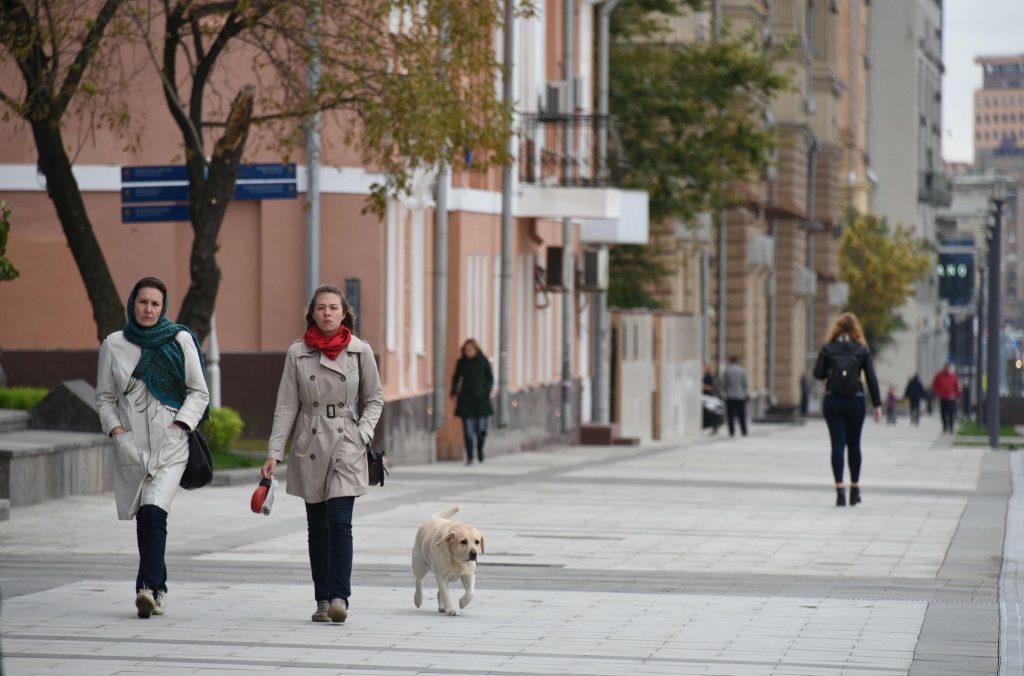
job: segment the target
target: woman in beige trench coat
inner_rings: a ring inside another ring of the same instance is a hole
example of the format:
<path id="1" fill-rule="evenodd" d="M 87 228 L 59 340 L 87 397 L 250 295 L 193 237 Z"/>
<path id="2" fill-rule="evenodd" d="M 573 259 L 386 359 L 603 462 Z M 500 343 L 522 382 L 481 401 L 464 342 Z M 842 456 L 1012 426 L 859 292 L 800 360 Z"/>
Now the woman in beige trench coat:
<path id="1" fill-rule="evenodd" d="M 283 459 L 286 440 L 292 439 L 287 478 L 287 493 L 303 498 L 306 504 L 309 555 L 316 602 L 313 622 L 344 622 L 348 613 L 353 552 L 351 522 L 355 497 L 368 493 L 367 449 L 373 438 L 374 430 L 384 405 L 379 375 L 370 346 L 352 334 L 354 315 L 339 287 L 324 285 L 315 290 L 306 315 L 307 329 L 303 339 L 292 344 L 287 352 L 279 388 L 266 460 L 261 476 L 272 480 L 277 463 Z"/>
<path id="2" fill-rule="evenodd" d="M 114 439 L 114 488 L 119 520 L 136 520 L 139 561 L 135 602 L 139 618 L 164 614 L 167 593 L 165 556 L 168 513 L 188 459 L 187 432 L 195 428 L 207 415 L 209 398 L 198 341 L 188 328 L 166 319 L 166 286 L 158 279 L 150 277 L 138 280 L 128 299 L 128 320 L 123 330 L 110 334 L 101 345 L 98 362 L 96 399 L 102 430 Z"/>

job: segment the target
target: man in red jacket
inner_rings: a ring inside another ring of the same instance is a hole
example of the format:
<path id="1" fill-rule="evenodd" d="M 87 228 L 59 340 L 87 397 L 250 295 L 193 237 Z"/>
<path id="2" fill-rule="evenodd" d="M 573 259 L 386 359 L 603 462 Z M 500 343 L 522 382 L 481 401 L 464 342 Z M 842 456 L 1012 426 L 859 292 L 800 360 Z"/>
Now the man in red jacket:
<path id="1" fill-rule="evenodd" d="M 961 393 L 960 385 L 956 374 L 953 369 L 953 364 L 947 362 L 941 371 L 936 374 L 930 386 L 934 394 L 940 401 L 943 431 L 951 434 L 955 434 L 956 405 Z"/>

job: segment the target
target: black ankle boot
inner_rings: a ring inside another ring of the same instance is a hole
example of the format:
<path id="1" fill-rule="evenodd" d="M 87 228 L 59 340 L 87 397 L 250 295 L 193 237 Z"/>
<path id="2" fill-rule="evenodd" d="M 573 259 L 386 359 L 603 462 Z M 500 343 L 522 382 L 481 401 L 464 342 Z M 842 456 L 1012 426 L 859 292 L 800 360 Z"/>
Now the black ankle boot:
<path id="1" fill-rule="evenodd" d="M 846 506 L 845 488 L 841 487 L 836 487 L 836 506 L 841 507 Z"/>
<path id="2" fill-rule="evenodd" d="M 859 487 L 855 486 L 851 486 L 850 491 L 850 497 L 849 501 L 850 507 L 861 503 L 861 500 L 859 492 Z"/>

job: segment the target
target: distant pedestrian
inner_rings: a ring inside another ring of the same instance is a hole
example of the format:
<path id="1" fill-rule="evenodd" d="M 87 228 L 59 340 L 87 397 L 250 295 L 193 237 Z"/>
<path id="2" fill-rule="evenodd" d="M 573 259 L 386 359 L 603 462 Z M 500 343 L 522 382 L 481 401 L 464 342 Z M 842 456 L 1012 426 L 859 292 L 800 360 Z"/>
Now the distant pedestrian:
<path id="1" fill-rule="evenodd" d="M 896 396 L 894 388 L 890 385 L 887 391 L 885 406 L 886 420 L 888 425 L 895 425 L 897 421 L 896 414 Z"/>
<path id="2" fill-rule="evenodd" d="M 476 341 L 470 338 L 463 343 L 451 382 L 450 396 L 456 400 L 455 416 L 462 418 L 465 446 L 466 464 L 471 465 L 474 459 L 474 445 L 477 459 L 481 464 L 484 460 L 484 446 L 487 434 L 488 419 L 493 413 L 490 397 L 493 386 L 493 372 L 489 361 Z"/>
<path id="3" fill-rule="evenodd" d="M 703 367 L 702 382 L 702 393 L 708 395 L 717 396 L 717 390 L 713 371 L 710 364 L 705 363 Z"/>
<path id="4" fill-rule="evenodd" d="M 353 556 L 352 517 L 355 498 L 368 492 L 367 450 L 383 407 L 381 382 L 371 347 L 353 334 L 355 316 L 340 288 L 325 284 L 314 291 L 307 310 L 305 335 L 288 348 L 277 396 L 267 454 L 261 473 L 263 479 L 273 479 L 277 465 L 284 457 L 286 442 L 291 441 L 287 478 L 287 493 L 305 500 L 310 568 L 313 580 L 316 609 L 311 618 L 314 622 L 344 622 L 348 616 Z"/>
<path id="5" fill-rule="evenodd" d="M 727 421 L 730 437 L 734 436 L 734 422 L 738 419 L 740 429 L 743 436 L 747 436 L 746 403 L 748 396 L 748 387 L 746 371 L 739 363 L 739 357 L 731 356 L 729 364 L 724 371 L 721 379 L 723 394 L 726 401 Z"/>
<path id="6" fill-rule="evenodd" d="M 909 403 L 909 418 L 912 425 L 919 426 L 921 401 L 927 396 L 926 391 L 917 374 L 915 373 L 908 382 L 904 392 L 904 397 Z"/>
<path id="7" fill-rule="evenodd" d="M 208 417 L 209 394 L 203 371 L 203 357 L 197 337 L 186 327 L 167 320 L 167 290 L 162 280 L 149 276 L 136 282 L 128 298 L 126 327 L 106 337 L 99 351 L 96 400 L 102 430 L 114 439 L 114 488 L 118 519 L 136 521 L 139 564 L 135 587 L 135 606 L 140 619 L 164 614 L 168 589 L 165 559 L 168 513 L 188 460 L 188 433 Z"/>
<path id="8" fill-rule="evenodd" d="M 808 415 L 811 386 L 811 380 L 806 371 L 802 372 L 799 380 L 800 394 L 799 412 L 801 417 L 805 417 Z"/>
<path id="9" fill-rule="evenodd" d="M 942 369 L 934 377 L 931 387 L 935 397 L 939 399 L 944 433 L 955 434 L 955 429 L 957 402 L 961 394 L 960 384 L 951 362 L 947 362 Z"/>
<path id="10" fill-rule="evenodd" d="M 815 378 L 825 381 L 826 391 L 822 408 L 829 431 L 831 444 L 831 463 L 837 493 L 836 506 L 846 506 L 846 499 L 843 478 L 845 449 L 847 455 L 851 478 L 849 502 L 851 506 L 860 503 L 859 480 L 862 460 L 860 442 L 866 407 L 862 378 L 862 372 L 866 378 L 874 410 L 874 421 L 881 421 L 881 404 L 878 383 L 870 351 L 867 346 L 859 321 L 853 313 L 843 313 L 837 318 L 818 356 L 814 371 Z"/>

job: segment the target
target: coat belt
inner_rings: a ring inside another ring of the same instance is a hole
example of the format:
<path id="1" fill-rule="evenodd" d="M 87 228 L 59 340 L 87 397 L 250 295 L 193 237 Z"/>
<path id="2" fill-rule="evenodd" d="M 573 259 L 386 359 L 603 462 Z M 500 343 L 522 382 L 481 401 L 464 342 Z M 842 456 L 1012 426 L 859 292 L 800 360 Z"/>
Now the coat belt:
<path id="1" fill-rule="evenodd" d="M 337 418 L 347 418 L 358 423 L 358 418 L 355 413 L 350 407 L 339 404 L 321 404 L 316 406 L 303 405 L 302 411 L 308 415 L 328 418 L 332 419 Z"/>

